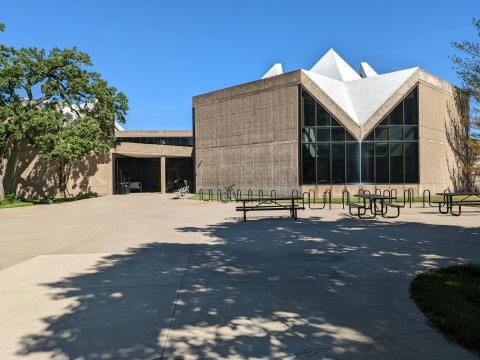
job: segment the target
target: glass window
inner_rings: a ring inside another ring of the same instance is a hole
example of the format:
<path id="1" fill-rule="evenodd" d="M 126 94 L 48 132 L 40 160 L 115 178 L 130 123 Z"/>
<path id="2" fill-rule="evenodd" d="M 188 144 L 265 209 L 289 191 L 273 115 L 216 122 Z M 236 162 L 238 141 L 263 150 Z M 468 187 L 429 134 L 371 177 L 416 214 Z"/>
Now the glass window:
<path id="1" fill-rule="evenodd" d="M 403 172 L 403 143 L 390 143 L 390 183 L 403 183 L 404 179 Z"/>
<path id="2" fill-rule="evenodd" d="M 302 124 L 314 124 L 302 127 L 302 138 L 303 180 L 304 184 L 345 183 L 393 183 L 418 182 L 418 124 L 418 90 L 414 89 L 411 93 L 406 96 L 360 143 L 322 106 L 313 99 L 309 94 L 302 92 L 306 101 L 307 111 L 302 111 Z M 416 120 L 405 120 L 407 116 Z M 311 121 L 312 113 L 315 120 Z"/>
<path id="3" fill-rule="evenodd" d="M 374 143 L 362 143 L 361 148 L 362 163 L 361 164 L 361 176 L 362 182 L 367 183 L 374 183 Z"/>
<path id="4" fill-rule="evenodd" d="M 317 107 L 317 126 L 329 126 L 330 124 L 330 115 L 321 105 L 317 103 L 316 105 Z"/>
<path id="5" fill-rule="evenodd" d="M 402 141 L 403 139 L 403 128 L 400 126 L 393 126 L 391 127 L 390 128 L 390 141 Z"/>
<path id="6" fill-rule="evenodd" d="M 321 142 L 330 141 L 330 129 L 328 128 L 324 128 L 326 129 L 317 129 L 317 141 Z"/>
<path id="7" fill-rule="evenodd" d="M 332 155 L 332 183 L 345 183 L 345 143 L 332 143 L 331 147 Z"/>
<path id="8" fill-rule="evenodd" d="M 342 127 L 342 126 L 332 115 L 331 120 L 331 126 L 334 127 Z"/>
<path id="9" fill-rule="evenodd" d="M 303 125 L 306 126 L 315 126 L 315 102 L 313 98 L 305 91 L 303 91 L 303 118 L 304 122 Z"/>
<path id="10" fill-rule="evenodd" d="M 355 141 L 356 143 L 356 139 L 347 131 L 345 131 L 346 139 L 346 141 L 350 142 L 351 140 L 352 142 Z"/>
<path id="11" fill-rule="evenodd" d="M 403 123 L 403 102 L 401 102 L 390 114 L 389 118 L 390 122 L 390 125 L 402 125 Z"/>
<path id="12" fill-rule="evenodd" d="M 405 124 L 411 125 L 415 125 L 418 124 L 418 89 L 416 88 L 405 98 L 404 102 L 405 120 Z"/>
<path id="13" fill-rule="evenodd" d="M 356 142 L 346 143 L 346 167 L 347 183 L 355 183 L 359 182 L 360 178 L 360 145 Z"/>
<path id="14" fill-rule="evenodd" d="M 315 128 L 303 128 L 303 142 L 306 143 L 313 143 L 316 141 L 315 134 L 316 133 Z"/>
<path id="15" fill-rule="evenodd" d="M 330 176 L 330 144 L 318 144 L 317 147 L 317 183 L 331 183 Z"/>
<path id="16" fill-rule="evenodd" d="M 387 127 L 377 127 L 375 130 L 375 141 L 388 141 L 389 135 L 388 137 L 388 132 L 389 128 Z"/>
<path id="17" fill-rule="evenodd" d="M 372 130 L 365 139 L 364 141 L 374 141 L 374 131 Z"/>
<path id="18" fill-rule="evenodd" d="M 376 143 L 375 146 L 375 179 L 376 183 L 389 183 L 389 171 L 388 144 L 382 143 Z"/>
<path id="19" fill-rule="evenodd" d="M 414 126 L 408 126 L 410 127 L 405 127 L 405 135 L 404 139 L 408 141 L 414 141 L 418 140 L 418 127 Z"/>
<path id="20" fill-rule="evenodd" d="M 405 149 L 405 183 L 418 183 L 418 143 L 413 143 L 407 142 L 409 143 L 404 143 Z"/>
<path id="21" fill-rule="evenodd" d="M 331 140 L 334 141 L 345 141 L 345 130 L 342 128 L 332 128 L 331 131 Z"/>
<path id="22" fill-rule="evenodd" d="M 308 184 L 315 184 L 316 182 L 315 170 L 316 152 L 316 144 L 304 144 L 302 147 L 302 155 L 303 163 L 302 161 L 303 175 L 303 183 Z"/>

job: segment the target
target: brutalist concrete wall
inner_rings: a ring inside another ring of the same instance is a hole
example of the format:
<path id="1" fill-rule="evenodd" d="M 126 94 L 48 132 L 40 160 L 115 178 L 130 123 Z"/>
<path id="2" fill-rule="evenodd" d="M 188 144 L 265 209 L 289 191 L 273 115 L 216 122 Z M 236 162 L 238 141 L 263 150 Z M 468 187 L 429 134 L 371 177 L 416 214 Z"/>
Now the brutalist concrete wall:
<path id="1" fill-rule="evenodd" d="M 195 145 L 195 168 L 197 193 L 199 189 L 216 189 L 231 185 L 245 194 L 250 190 L 257 195 L 260 189 L 267 195 L 272 190 L 276 191 L 277 196 L 291 194 L 292 190 L 298 189 L 299 148 L 298 141 L 299 137 L 298 90 L 301 73 L 297 71 L 198 96 L 193 98 Z"/>

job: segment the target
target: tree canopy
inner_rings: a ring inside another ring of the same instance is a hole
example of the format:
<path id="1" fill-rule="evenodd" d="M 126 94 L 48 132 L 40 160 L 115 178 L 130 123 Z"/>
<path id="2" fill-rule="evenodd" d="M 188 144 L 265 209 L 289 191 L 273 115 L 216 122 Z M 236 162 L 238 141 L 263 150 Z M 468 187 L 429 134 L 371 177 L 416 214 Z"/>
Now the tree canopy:
<path id="1" fill-rule="evenodd" d="M 89 55 L 74 48 L 70 49 L 54 48 L 48 51 L 34 47 L 16 48 L 0 45 L 0 153 L 2 160 L 0 167 L 0 178 L 2 182 L 9 155 L 9 145 L 14 141 L 25 140 L 34 147 L 42 158 L 49 160 L 58 159 L 65 163 L 84 158 L 91 153 L 102 154 L 107 153 L 114 139 L 115 122 L 124 123 L 128 107 L 128 100 L 124 94 L 108 84 L 99 73 L 89 70 L 93 66 Z M 4 194 L 0 185 L 0 200 Z M 4 28 L 0 23 L 0 31 Z"/>

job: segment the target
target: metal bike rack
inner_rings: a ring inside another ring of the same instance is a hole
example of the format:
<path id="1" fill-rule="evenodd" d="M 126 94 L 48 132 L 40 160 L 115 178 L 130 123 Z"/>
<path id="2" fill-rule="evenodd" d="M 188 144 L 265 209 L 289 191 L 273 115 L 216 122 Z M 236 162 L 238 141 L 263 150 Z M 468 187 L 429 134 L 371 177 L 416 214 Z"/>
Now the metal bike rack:
<path id="1" fill-rule="evenodd" d="M 203 202 L 204 198 L 204 191 L 203 189 L 199 189 L 198 193 L 200 200 L 202 200 Z"/>
<path id="2" fill-rule="evenodd" d="M 241 199 L 242 196 L 241 189 L 237 189 L 236 194 L 236 199 Z"/>
<path id="3" fill-rule="evenodd" d="M 248 189 L 247 196 L 248 199 L 252 199 L 253 197 L 253 191 L 250 189 Z"/>
<path id="4" fill-rule="evenodd" d="M 424 189 L 422 195 L 422 200 L 423 208 L 427 207 L 426 206 L 426 195 L 428 195 L 428 204 L 430 207 L 434 207 L 433 206 L 431 203 L 431 193 L 429 189 Z"/>
<path id="5" fill-rule="evenodd" d="M 276 190 L 272 189 L 270 193 L 270 197 L 273 199 L 275 199 L 277 197 Z"/>
<path id="6" fill-rule="evenodd" d="M 208 201 L 211 201 L 213 198 L 213 191 L 212 189 L 208 189 Z"/>
<path id="7" fill-rule="evenodd" d="M 259 190 L 258 191 L 258 196 L 259 198 L 263 198 L 264 196 L 263 190 L 261 189 Z"/>
<path id="8" fill-rule="evenodd" d="M 342 192 L 342 208 L 345 209 L 345 204 L 348 203 L 350 203 L 350 193 L 347 189 L 343 189 Z M 346 199 L 346 202 L 345 201 Z"/>
<path id="9" fill-rule="evenodd" d="M 389 189 L 385 189 L 383 192 L 383 196 L 387 196 L 391 197 L 391 191 Z M 392 200 L 394 199 L 389 199 L 389 203 L 392 203 Z"/>
<path id="10" fill-rule="evenodd" d="M 405 189 L 403 195 L 403 205 L 405 206 L 407 201 L 407 197 L 406 194 L 408 194 L 408 201 L 410 209 L 412 207 L 412 203 L 413 191 L 412 189 Z"/>

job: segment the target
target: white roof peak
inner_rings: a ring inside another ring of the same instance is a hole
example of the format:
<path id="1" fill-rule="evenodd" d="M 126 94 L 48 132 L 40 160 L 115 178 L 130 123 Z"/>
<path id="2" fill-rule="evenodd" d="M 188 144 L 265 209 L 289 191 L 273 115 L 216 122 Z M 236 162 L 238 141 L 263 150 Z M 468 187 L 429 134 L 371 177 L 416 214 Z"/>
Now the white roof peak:
<path id="1" fill-rule="evenodd" d="M 330 49 L 310 70 L 311 72 L 334 79 L 340 81 L 344 82 L 357 80 L 361 78 L 359 74 L 342 58 L 336 53 L 334 49 Z"/>
<path id="2" fill-rule="evenodd" d="M 361 62 L 359 71 L 362 78 L 366 78 L 376 76 L 379 74 L 366 62 Z"/>
<path id="3" fill-rule="evenodd" d="M 281 63 L 276 63 L 263 75 L 262 79 L 263 79 L 283 74 L 283 69 Z"/>

